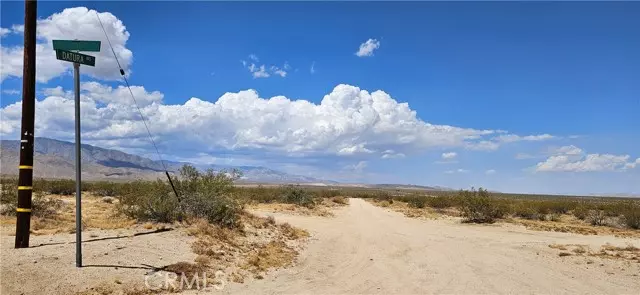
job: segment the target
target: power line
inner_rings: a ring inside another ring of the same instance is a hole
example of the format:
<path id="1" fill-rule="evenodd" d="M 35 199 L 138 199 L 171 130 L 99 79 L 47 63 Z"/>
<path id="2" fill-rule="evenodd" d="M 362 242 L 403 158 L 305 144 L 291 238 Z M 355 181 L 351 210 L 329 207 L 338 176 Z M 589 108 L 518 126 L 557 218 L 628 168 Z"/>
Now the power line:
<path id="1" fill-rule="evenodd" d="M 163 159 L 155 142 L 148 126 L 145 118 L 140 108 L 130 87 L 128 80 L 112 45 L 102 22 L 97 11 L 94 11 L 98 19 L 102 29 L 104 33 L 110 48 L 118 65 L 119 71 L 129 91 L 131 96 L 142 119 L 144 125 L 147 131 L 149 139 L 153 145 L 162 165 L 163 169 L 168 173 L 168 171 Z"/>
<path id="2" fill-rule="evenodd" d="M 95 13 L 107 40 L 107 41 L 116 61 L 121 75 L 127 87 L 136 107 L 146 129 L 150 140 L 154 147 L 163 168 L 166 176 L 170 184 L 180 207 L 181 201 L 179 194 L 176 189 L 170 176 L 167 168 L 156 144 L 151 133 L 144 116 L 136 100 L 124 71 L 120 63 L 103 24 L 101 20 L 97 11 Z"/>

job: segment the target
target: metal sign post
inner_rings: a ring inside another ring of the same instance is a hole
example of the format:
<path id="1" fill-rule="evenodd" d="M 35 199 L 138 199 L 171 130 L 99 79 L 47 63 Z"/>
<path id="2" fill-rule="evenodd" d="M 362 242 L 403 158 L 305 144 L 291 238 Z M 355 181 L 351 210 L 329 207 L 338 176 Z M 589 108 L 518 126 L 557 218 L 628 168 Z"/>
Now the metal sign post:
<path id="1" fill-rule="evenodd" d="M 76 62 L 74 65 L 74 80 L 75 102 L 75 140 L 76 144 L 75 148 L 76 164 L 76 267 L 82 267 L 81 240 L 82 235 L 81 204 L 81 162 L 80 121 L 80 64 Z"/>
<path id="2" fill-rule="evenodd" d="M 56 51 L 56 58 L 59 60 L 73 62 L 74 68 L 75 115 L 75 145 L 76 167 L 76 267 L 82 267 L 82 253 L 81 249 L 82 233 L 81 202 L 81 135 L 80 112 L 80 64 L 95 66 L 95 57 L 70 51 L 70 50 L 81 51 L 100 51 L 100 41 L 61 40 L 53 40 L 53 46 Z"/>

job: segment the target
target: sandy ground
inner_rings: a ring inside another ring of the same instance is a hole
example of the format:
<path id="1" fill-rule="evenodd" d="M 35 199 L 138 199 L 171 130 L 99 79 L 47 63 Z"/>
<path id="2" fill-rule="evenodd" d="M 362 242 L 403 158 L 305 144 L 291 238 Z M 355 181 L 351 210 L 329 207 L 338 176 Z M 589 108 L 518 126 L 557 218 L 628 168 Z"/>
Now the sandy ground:
<path id="1" fill-rule="evenodd" d="M 588 236 L 566 233 L 531 231 L 521 226 L 507 224 L 495 225 L 460 224 L 458 220 L 424 220 L 408 218 L 397 212 L 374 206 L 360 199 L 350 199 L 350 206 L 335 209 L 333 217 L 306 216 L 267 212 L 261 214 L 274 216 L 278 222 L 287 222 L 307 230 L 313 235 L 295 266 L 269 273 L 262 279 L 250 280 L 244 283 L 227 283 L 222 290 L 208 290 L 206 294 L 472 294 L 492 293 L 527 294 L 535 293 L 556 294 L 637 294 L 640 289 L 640 262 L 629 260 L 571 256 L 559 257 L 559 250 L 550 248 L 549 244 L 584 244 L 596 249 L 607 243 L 617 246 L 635 245 L 640 248 L 640 239 L 608 236 Z M 85 240 L 95 240 L 84 244 L 85 268 L 77 269 L 74 264 L 74 234 L 62 234 L 43 236 L 32 236 L 32 246 L 44 245 L 27 249 L 13 249 L 13 237 L 4 235 L 1 239 L 2 274 L 0 294 L 63 294 L 92 287 L 104 283 L 117 284 L 140 283 L 153 267 L 160 267 L 180 261 L 193 261 L 195 257 L 190 248 L 192 238 L 177 230 L 125 238 L 99 239 L 116 236 L 117 231 L 98 230 L 85 234 Z M 120 236 L 130 236 L 135 231 L 121 230 Z M 185 291 L 184 294 L 205 294 L 197 291 Z"/>
<path id="2" fill-rule="evenodd" d="M 478 225 L 464 224 L 451 220 L 421 220 L 408 218 L 399 213 L 374 206 L 360 199 L 351 199 L 348 207 L 339 209 L 334 218 L 295 216 L 271 213 L 276 219 L 307 229 L 313 237 L 297 266 L 268 275 L 265 279 L 242 285 L 233 283 L 222 291 L 228 294 L 448 294 L 505 294 L 541 293 L 550 294 L 638 294 L 640 290 L 640 263 L 594 257 L 558 257 L 558 250 L 549 248 L 548 244 L 586 244 L 596 249 L 607 243 L 620 246 L 631 244 L 640 247 L 640 239 L 580 235 L 568 233 L 530 231 L 521 226 L 509 225 Z"/>
<path id="3" fill-rule="evenodd" d="M 158 268 L 181 261 L 193 261 L 196 256 L 191 250 L 192 238 L 179 230 L 151 233 L 155 230 L 94 230 L 83 233 L 83 268 L 75 268 L 75 234 L 64 234 L 32 236 L 30 242 L 31 247 L 26 249 L 13 249 L 15 236 L 7 236 L 5 232 L 1 238 L 1 261 L 2 265 L 0 282 L 2 295 L 21 294 L 69 294 L 97 287 L 103 284 L 144 284 L 145 274 L 152 272 L 154 268 Z"/>

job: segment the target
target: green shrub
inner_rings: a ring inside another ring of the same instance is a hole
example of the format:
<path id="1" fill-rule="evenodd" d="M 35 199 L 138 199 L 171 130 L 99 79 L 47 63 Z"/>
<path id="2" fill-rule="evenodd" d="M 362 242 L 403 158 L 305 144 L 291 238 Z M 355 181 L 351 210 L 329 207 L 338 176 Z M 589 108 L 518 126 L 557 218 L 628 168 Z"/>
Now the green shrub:
<path id="1" fill-rule="evenodd" d="M 636 204 L 629 207 L 622 213 L 623 217 L 622 219 L 625 224 L 630 228 L 635 229 L 640 229 L 640 204 Z"/>
<path id="2" fill-rule="evenodd" d="M 83 183 L 82 187 L 83 191 L 88 191 L 97 196 L 117 196 L 122 194 L 122 190 L 125 185 L 124 183 L 117 183 L 104 181 L 95 182 Z"/>
<path id="3" fill-rule="evenodd" d="M 386 191 L 379 191 L 372 197 L 377 201 L 386 201 L 390 203 L 391 204 L 393 204 L 393 196 L 392 196 Z"/>
<path id="4" fill-rule="evenodd" d="M 74 195 L 76 191 L 75 185 L 75 181 L 66 179 L 48 180 L 38 179 L 33 181 L 33 186 L 35 191 L 40 191 L 45 192 L 50 194 L 65 195 Z"/>
<path id="5" fill-rule="evenodd" d="M 316 192 L 316 195 L 321 198 L 333 198 L 341 195 L 341 191 L 334 189 L 324 189 Z"/>
<path id="6" fill-rule="evenodd" d="M 589 208 L 588 206 L 584 204 L 581 204 L 577 206 L 572 210 L 572 214 L 577 218 L 581 220 L 585 220 L 586 219 L 588 214 L 589 214 Z"/>
<path id="7" fill-rule="evenodd" d="M 521 218 L 526 219 L 532 220 L 538 218 L 538 213 L 536 209 L 531 206 L 528 202 L 520 202 L 514 206 L 514 215 Z"/>
<path id="8" fill-rule="evenodd" d="M 408 196 L 403 198 L 408 204 L 410 207 L 417 208 L 425 208 L 427 204 L 427 198 L 423 196 L 413 195 L 415 196 Z"/>
<path id="9" fill-rule="evenodd" d="M 440 209 L 449 208 L 458 205 L 457 199 L 453 197 L 447 196 L 434 196 L 432 197 L 427 197 L 426 200 L 428 206 L 433 208 Z"/>
<path id="10" fill-rule="evenodd" d="M 118 207 L 120 211 L 126 215 L 139 220 L 148 220 L 160 222 L 170 222 L 187 217 L 206 218 L 209 222 L 230 228 L 239 226 L 239 217 L 243 207 L 233 196 L 233 181 L 236 174 L 235 170 L 231 173 L 223 172 L 217 173 L 212 170 L 201 173 L 191 166 L 185 165 L 180 169 L 180 177 L 173 177 L 172 180 L 180 195 L 179 201 L 169 184 L 161 180 L 154 182 L 145 182 L 141 181 L 130 183 L 122 187 L 122 193 Z"/>
<path id="11" fill-rule="evenodd" d="M 281 200 L 285 203 L 294 204 L 302 206 L 309 208 L 314 208 L 315 204 L 314 196 L 312 194 L 298 186 L 289 185 L 284 188 L 281 196 Z"/>
<path id="12" fill-rule="evenodd" d="M 44 197 L 43 193 L 39 192 L 35 192 L 32 196 L 32 202 L 31 206 L 32 212 L 32 216 L 35 216 L 43 218 L 48 218 L 56 215 L 63 206 L 64 204 L 62 200 Z M 0 214 L 5 215 L 15 216 L 17 205 L 17 190 L 5 189 L 4 185 L 0 193 Z"/>
<path id="13" fill-rule="evenodd" d="M 120 212 L 129 217 L 142 221 L 171 222 L 182 218 L 182 214 L 179 209 L 179 205 L 177 200 L 173 194 L 169 185 L 161 180 L 154 181 L 156 182 L 138 181 L 130 183 L 122 192 L 117 207 Z"/>
<path id="14" fill-rule="evenodd" d="M 458 193 L 461 199 L 461 207 L 460 209 L 466 222 L 481 223 L 492 223 L 496 221 L 494 219 L 503 218 L 505 213 L 505 206 L 500 204 L 495 200 L 490 197 L 488 191 L 481 188 L 478 191 L 474 190 L 469 191 L 463 190 Z"/>

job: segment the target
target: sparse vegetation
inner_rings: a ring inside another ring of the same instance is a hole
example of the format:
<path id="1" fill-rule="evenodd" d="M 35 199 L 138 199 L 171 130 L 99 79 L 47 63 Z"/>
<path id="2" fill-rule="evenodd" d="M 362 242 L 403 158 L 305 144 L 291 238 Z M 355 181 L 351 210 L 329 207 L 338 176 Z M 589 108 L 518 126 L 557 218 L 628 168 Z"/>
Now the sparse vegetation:
<path id="1" fill-rule="evenodd" d="M 217 173 L 211 170 L 201 173 L 193 167 L 185 165 L 180 171 L 180 177 L 175 177 L 173 181 L 180 195 L 180 199 L 174 194 L 169 184 L 163 181 L 149 182 L 138 181 L 130 184 L 122 190 L 118 208 L 124 214 L 138 220 L 162 222 L 170 222 L 187 218 L 204 218 L 212 223 L 231 228 L 239 226 L 239 215 L 242 209 L 240 203 L 232 197 L 234 177 L 223 172 Z"/>
<path id="2" fill-rule="evenodd" d="M 501 204 L 490 198 L 488 191 L 481 188 L 476 191 L 472 189 L 471 191 L 460 191 L 460 195 L 462 204 L 460 208 L 464 217 L 466 222 L 481 223 L 492 223 L 499 218 L 503 218 L 506 213 L 505 210 Z"/>

